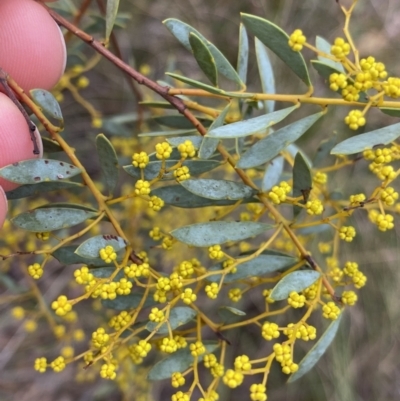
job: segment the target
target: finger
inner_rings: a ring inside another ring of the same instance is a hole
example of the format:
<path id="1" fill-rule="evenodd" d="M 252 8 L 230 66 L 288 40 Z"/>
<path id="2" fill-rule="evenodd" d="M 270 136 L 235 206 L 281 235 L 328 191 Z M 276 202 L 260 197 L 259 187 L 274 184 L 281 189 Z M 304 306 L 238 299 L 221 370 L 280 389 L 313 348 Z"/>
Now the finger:
<path id="1" fill-rule="evenodd" d="M 42 142 L 38 131 L 35 132 L 40 151 L 39 155 L 33 155 L 33 144 L 30 135 L 28 126 L 26 121 L 15 104 L 5 95 L 0 92 L 0 168 L 10 164 L 24 160 L 42 157 L 43 149 Z M 18 185 L 0 178 L 0 184 L 5 191 L 15 189 Z"/>
<path id="2" fill-rule="evenodd" d="M 26 91 L 34 88 L 51 89 L 58 81 L 64 72 L 66 60 L 66 51 L 64 39 L 60 29 L 42 5 L 33 0 L 0 0 L 0 15 L 1 19 L 0 30 L 0 66 L 13 77 L 16 82 Z"/>

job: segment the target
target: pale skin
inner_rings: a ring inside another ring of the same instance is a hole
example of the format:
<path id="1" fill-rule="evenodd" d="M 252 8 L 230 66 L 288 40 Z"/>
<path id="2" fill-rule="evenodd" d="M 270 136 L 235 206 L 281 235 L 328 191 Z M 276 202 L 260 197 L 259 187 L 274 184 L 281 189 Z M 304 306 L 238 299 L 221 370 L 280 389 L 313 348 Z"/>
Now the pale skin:
<path id="1" fill-rule="evenodd" d="M 44 8 L 38 3 L 45 2 L 51 2 L 55 0 L 0 0 L 0 66 L 7 73 L 27 92 L 31 89 L 38 88 L 49 90 L 55 85 L 62 75 L 65 68 L 66 56 L 65 44 L 60 30 Z M 0 87 L 0 168 L 13 163 L 42 156 L 42 145 L 39 133 L 35 131 L 39 149 L 39 155 L 33 154 L 33 143 L 31 139 L 28 124 L 14 103 L 4 94 L 4 89 Z M 7 200 L 4 191 L 15 189 L 17 185 L 0 178 L 0 228 L 3 226 L 7 212 Z"/>

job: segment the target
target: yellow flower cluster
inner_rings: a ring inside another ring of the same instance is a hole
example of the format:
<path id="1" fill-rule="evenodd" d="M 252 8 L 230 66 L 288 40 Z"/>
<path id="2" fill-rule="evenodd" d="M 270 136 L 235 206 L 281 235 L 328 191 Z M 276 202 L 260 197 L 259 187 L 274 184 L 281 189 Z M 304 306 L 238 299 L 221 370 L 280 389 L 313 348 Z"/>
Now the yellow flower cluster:
<path id="1" fill-rule="evenodd" d="M 385 205 L 390 206 L 394 205 L 394 203 L 398 200 L 399 196 L 398 192 L 392 187 L 386 187 L 386 188 L 382 190 L 380 194 L 380 198 L 383 202 Z"/>
<path id="2" fill-rule="evenodd" d="M 85 285 L 91 282 L 94 278 L 93 274 L 92 274 L 87 266 L 84 266 L 79 269 L 75 270 L 74 274 L 75 280 L 78 284 Z"/>
<path id="3" fill-rule="evenodd" d="M 306 38 L 303 33 L 301 29 L 297 29 L 290 35 L 288 43 L 292 50 L 298 52 L 302 50 L 303 46 L 306 41 Z"/>
<path id="4" fill-rule="evenodd" d="M 264 384 L 252 384 L 250 387 L 250 399 L 253 401 L 265 401 L 267 400 L 266 387 Z"/>
<path id="5" fill-rule="evenodd" d="M 344 291 L 342 294 L 341 298 L 342 302 L 346 305 L 353 306 L 357 302 L 358 298 L 357 294 L 353 291 Z"/>
<path id="6" fill-rule="evenodd" d="M 326 173 L 318 172 L 316 172 L 313 178 L 313 180 L 315 183 L 322 184 L 326 184 L 328 179 L 328 177 Z"/>
<path id="7" fill-rule="evenodd" d="M 185 288 L 183 293 L 181 294 L 181 298 L 184 303 L 188 305 L 189 305 L 197 300 L 197 296 L 193 291 L 191 288 Z"/>
<path id="8" fill-rule="evenodd" d="M 174 176 L 178 182 L 181 182 L 189 179 L 190 177 L 190 172 L 188 167 L 187 166 L 183 166 L 179 168 L 178 167 L 175 171 L 174 169 Z"/>
<path id="9" fill-rule="evenodd" d="M 152 308 L 150 313 L 149 316 L 149 320 L 157 323 L 163 321 L 165 318 L 164 312 L 155 307 L 156 308 Z"/>
<path id="10" fill-rule="evenodd" d="M 283 373 L 288 374 L 295 373 L 298 369 L 298 364 L 294 363 L 292 358 L 292 354 L 291 347 L 287 344 L 281 344 L 278 343 L 274 344 L 273 349 L 275 354 L 275 358 L 277 362 L 281 363 L 282 371 Z"/>
<path id="11" fill-rule="evenodd" d="M 352 242 L 352 241 L 356 235 L 356 232 L 354 227 L 352 226 L 342 226 L 339 230 L 339 238 L 347 242 Z"/>
<path id="12" fill-rule="evenodd" d="M 116 252 L 114 250 L 113 246 L 109 245 L 108 245 L 104 248 L 100 249 L 99 254 L 100 258 L 106 262 L 106 263 L 110 263 L 115 260 L 116 260 L 117 256 Z"/>
<path id="13" fill-rule="evenodd" d="M 169 158 L 172 152 L 172 148 L 167 142 L 164 142 L 156 144 L 155 148 L 156 150 L 156 158 L 160 160 L 164 160 Z"/>
<path id="14" fill-rule="evenodd" d="M 60 372 L 64 370 L 66 365 L 65 362 L 65 360 L 63 356 L 60 356 L 50 363 L 51 368 L 55 371 L 53 372 Z"/>
<path id="15" fill-rule="evenodd" d="M 223 383 L 229 387 L 231 388 L 235 388 L 241 385 L 243 381 L 244 377 L 243 373 L 234 371 L 235 370 L 229 369 L 228 369 L 223 377 Z"/>
<path id="16" fill-rule="evenodd" d="M 127 311 L 122 311 L 116 316 L 112 317 L 112 318 L 109 322 L 109 326 L 113 328 L 117 331 L 124 327 L 126 327 L 129 323 L 132 317 Z"/>
<path id="17" fill-rule="evenodd" d="M 357 130 L 358 128 L 363 126 L 366 124 L 366 120 L 362 111 L 358 110 L 351 110 L 347 116 L 345 118 L 345 122 L 349 127 L 349 128 L 353 130 Z"/>
<path id="18" fill-rule="evenodd" d="M 196 152 L 195 148 L 192 142 L 193 141 L 187 140 L 186 141 L 178 145 L 178 150 L 180 153 L 182 158 L 186 159 L 186 158 L 195 156 Z"/>
<path id="19" fill-rule="evenodd" d="M 228 295 L 229 299 L 230 299 L 234 302 L 238 302 L 242 297 L 242 292 L 240 288 L 234 288 L 229 290 Z"/>
<path id="20" fill-rule="evenodd" d="M 305 341 L 313 340 L 315 339 L 317 334 L 316 329 L 315 327 L 307 324 L 302 323 L 301 325 L 296 328 L 295 335 L 296 338 L 301 339 Z M 294 331 L 295 324 L 291 323 L 284 330 L 284 334 L 288 336 L 289 339 L 292 338 Z"/>
<path id="21" fill-rule="evenodd" d="M 43 373 L 46 371 L 47 365 L 47 359 L 44 357 L 39 357 L 41 358 L 37 358 L 34 363 L 34 369 L 39 372 L 42 373 Z"/>
<path id="22" fill-rule="evenodd" d="M 293 291 L 289 294 L 288 303 L 288 304 L 292 306 L 294 308 L 300 308 L 304 306 L 306 300 L 304 295 L 302 295 L 294 291 Z"/>
<path id="23" fill-rule="evenodd" d="M 347 87 L 348 84 L 346 75 L 345 75 L 341 73 L 332 73 L 329 78 L 330 85 L 330 89 L 334 91 L 338 91 L 339 89 L 343 89 Z"/>
<path id="24" fill-rule="evenodd" d="M 223 258 L 224 256 L 224 254 L 222 250 L 220 245 L 214 245 L 208 248 L 208 250 L 210 259 L 219 260 Z"/>
<path id="25" fill-rule="evenodd" d="M 194 343 L 190 344 L 189 348 L 192 356 L 197 357 L 195 356 L 199 356 L 205 353 L 206 351 L 206 349 L 204 345 L 201 341 L 197 341 Z"/>
<path id="26" fill-rule="evenodd" d="M 280 334 L 279 329 L 278 331 L 279 327 L 276 323 L 268 322 L 264 322 L 262 328 L 262 337 L 267 340 L 269 341 L 273 339 L 278 338 Z"/>
<path id="27" fill-rule="evenodd" d="M 328 303 L 324 305 L 322 309 L 324 318 L 332 320 L 336 320 L 342 311 L 340 309 L 334 302 L 330 301 Z"/>
<path id="28" fill-rule="evenodd" d="M 286 196 L 290 193 L 292 189 L 290 185 L 286 182 L 282 181 L 279 185 L 280 186 L 274 186 L 268 194 L 268 196 L 274 204 L 280 204 L 280 203 L 285 201 L 286 200 Z"/>
<path id="29" fill-rule="evenodd" d="M 394 218 L 392 215 L 388 214 L 383 214 L 374 209 L 372 209 L 371 211 L 370 209 L 368 216 L 371 222 L 377 225 L 378 229 L 383 232 L 394 228 Z"/>
<path id="30" fill-rule="evenodd" d="M 321 201 L 318 199 L 314 199 L 316 200 L 308 201 L 307 202 L 305 206 L 308 214 L 311 215 L 319 215 L 323 213 L 324 208 Z"/>
<path id="31" fill-rule="evenodd" d="M 242 355 L 235 358 L 234 365 L 236 371 L 244 371 L 242 372 L 250 371 L 252 367 L 250 360 L 250 358 L 246 355 Z"/>
<path id="32" fill-rule="evenodd" d="M 179 372 L 174 372 L 171 377 L 171 383 L 174 388 L 177 388 L 184 385 L 185 383 L 185 379 L 183 375 Z"/>
<path id="33" fill-rule="evenodd" d="M 116 378 L 116 374 L 115 369 L 116 371 L 117 367 L 115 364 L 111 363 L 105 363 L 107 364 L 103 364 L 100 371 L 100 376 L 105 379 L 113 380 Z"/>
<path id="34" fill-rule="evenodd" d="M 356 206 L 361 204 L 366 200 L 366 196 L 364 194 L 360 193 L 361 194 L 351 195 L 349 199 L 352 206 Z"/>
<path id="35" fill-rule="evenodd" d="M 148 263 L 145 262 L 140 265 L 133 263 L 130 265 L 125 267 L 124 270 L 124 274 L 129 278 L 135 278 L 145 277 L 145 278 L 149 277 L 150 273 L 150 267 Z"/>
<path id="36" fill-rule="evenodd" d="M 206 285 L 205 287 L 205 291 L 207 296 L 212 299 L 216 299 L 218 295 L 219 291 L 219 287 L 217 283 L 211 283 L 210 285 Z"/>
<path id="37" fill-rule="evenodd" d="M 147 153 L 142 151 L 143 152 L 138 153 L 134 153 L 132 157 L 132 162 L 133 166 L 143 169 L 148 165 L 149 161 L 149 157 Z"/>
<path id="38" fill-rule="evenodd" d="M 142 196 L 147 195 L 149 194 L 151 190 L 150 187 L 150 182 L 143 180 L 138 180 L 135 184 L 135 194 L 139 196 L 142 195 Z"/>
<path id="39" fill-rule="evenodd" d="M 172 395 L 171 398 L 172 401 L 190 401 L 190 397 L 189 394 L 185 393 L 181 392 L 183 391 L 178 391 L 178 392 Z"/>
<path id="40" fill-rule="evenodd" d="M 43 274 L 43 270 L 40 264 L 39 263 L 35 263 L 33 264 L 28 266 L 28 272 L 31 277 L 35 279 L 39 279 Z"/>
<path id="41" fill-rule="evenodd" d="M 65 295 L 60 295 L 57 299 L 57 300 L 52 302 L 51 306 L 52 308 L 58 316 L 65 316 L 67 313 L 71 311 L 72 307 L 71 303 L 70 303 Z"/>
<path id="42" fill-rule="evenodd" d="M 349 55 L 351 48 L 349 44 L 342 38 L 339 37 L 335 39 L 334 43 L 331 47 L 331 54 L 335 56 L 337 59 L 341 60 L 345 59 L 347 55 Z"/>
<path id="43" fill-rule="evenodd" d="M 139 344 L 134 344 L 130 346 L 129 347 L 129 353 L 132 359 L 135 364 L 139 364 L 143 362 L 143 358 L 145 358 L 151 350 L 152 348 L 151 344 L 145 340 L 141 340 L 137 343 Z"/>
<path id="44" fill-rule="evenodd" d="M 161 209 L 164 205 L 164 200 L 156 196 L 152 196 L 149 201 L 148 203 L 148 207 L 154 211 L 160 211 Z"/>
<path id="45" fill-rule="evenodd" d="M 100 349 L 104 347 L 110 340 L 110 335 L 106 333 L 104 328 L 99 328 L 94 332 L 92 334 L 92 344 L 95 348 Z"/>

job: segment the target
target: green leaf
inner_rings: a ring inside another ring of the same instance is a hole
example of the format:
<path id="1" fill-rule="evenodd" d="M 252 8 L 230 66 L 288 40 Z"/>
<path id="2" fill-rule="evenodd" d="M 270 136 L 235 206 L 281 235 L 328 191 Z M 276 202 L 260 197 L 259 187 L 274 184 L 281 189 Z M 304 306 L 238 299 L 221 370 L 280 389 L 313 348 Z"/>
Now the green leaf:
<path id="1" fill-rule="evenodd" d="M 284 61 L 292 70 L 309 88 L 311 84 L 306 64 L 303 57 L 300 52 L 296 52 L 291 49 L 288 43 L 290 37 L 281 28 L 267 20 L 253 15 L 242 13 L 241 15 L 244 24 L 258 39 Z"/>
<path id="2" fill-rule="evenodd" d="M 385 114 L 386 114 L 393 117 L 400 117 L 400 109 L 394 108 L 388 108 L 380 107 L 379 109 Z"/>
<path id="3" fill-rule="evenodd" d="M 224 282 L 227 283 L 234 282 L 252 277 L 256 277 L 282 270 L 283 271 L 294 265 L 298 261 L 295 257 L 271 254 L 261 254 L 253 259 L 238 265 L 236 272 L 227 274 L 224 278 Z M 223 276 L 220 273 L 207 278 L 208 281 L 213 282 L 219 282 Z M 209 269 L 210 271 L 223 269 L 222 263 L 214 265 Z"/>
<path id="4" fill-rule="evenodd" d="M 94 277 L 99 278 L 110 278 L 113 273 L 115 273 L 116 269 L 115 266 L 105 266 L 104 268 L 104 262 L 103 260 L 103 265 L 102 267 L 98 267 L 90 270 Z M 119 271 L 112 281 L 116 282 L 123 278 L 124 277 L 124 273 L 123 271 Z"/>
<path id="5" fill-rule="evenodd" d="M 181 129 L 181 130 L 161 131 L 157 131 L 145 133 L 142 133 L 137 136 L 142 137 L 164 137 L 181 135 L 185 136 L 186 135 L 190 135 L 195 133 L 198 131 L 195 129 Z"/>
<path id="6" fill-rule="evenodd" d="M 239 32 L 239 45 L 237 65 L 237 71 L 241 81 L 245 84 L 247 81 L 248 60 L 249 56 L 249 45 L 247 32 L 245 27 L 241 22 Z"/>
<path id="7" fill-rule="evenodd" d="M 119 0 L 107 0 L 106 15 L 106 34 L 105 36 L 107 41 L 110 36 L 112 32 L 118 11 L 119 4 Z"/>
<path id="8" fill-rule="evenodd" d="M 271 126 L 281 121 L 297 108 L 299 106 L 294 106 L 250 119 L 237 122 L 217 128 L 208 131 L 206 137 L 218 138 L 222 139 L 229 138 L 235 138 L 247 136 L 265 132 Z"/>
<path id="9" fill-rule="evenodd" d="M 9 181 L 20 184 L 35 184 L 46 181 L 55 181 L 73 177 L 81 172 L 80 169 L 66 162 L 47 159 L 30 159 L 8 165 L 0 169 L 0 177 L 4 178 Z"/>
<path id="10" fill-rule="evenodd" d="M 372 131 L 352 137 L 338 144 L 332 149 L 331 154 L 338 155 L 348 155 L 358 153 L 371 148 L 378 145 L 386 145 L 396 140 L 400 135 L 400 122 L 377 130 Z"/>
<path id="11" fill-rule="evenodd" d="M 139 104 L 143 106 L 154 108 L 168 109 L 175 110 L 175 107 L 168 102 L 146 101 L 140 101 Z"/>
<path id="12" fill-rule="evenodd" d="M 240 320 L 241 317 L 246 315 L 246 313 L 238 309 L 231 307 L 227 306 L 223 306 L 218 309 L 218 313 L 221 319 L 222 323 L 227 324 L 233 323 L 239 320 Z"/>
<path id="13" fill-rule="evenodd" d="M 181 164 L 184 166 L 188 166 L 191 176 L 195 176 L 212 170 L 222 165 L 219 161 L 211 160 L 186 160 Z M 152 180 L 158 176 L 162 165 L 162 161 L 152 161 L 146 166 L 144 170 L 144 180 Z M 127 165 L 122 168 L 130 175 L 136 178 L 141 178 L 141 169 L 132 165 Z M 168 160 L 164 163 L 167 169 L 177 164 L 180 160 Z M 167 180 L 175 178 L 172 171 L 163 175 L 163 180 Z"/>
<path id="14" fill-rule="evenodd" d="M 155 364 L 150 370 L 148 376 L 148 380 L 154 381 L 159 380 L 170 379 L 174 372 L 183 372 L 189 368 L 193 363 L 194 358 L 188 348 L 181 349 L 171 355 L 160 361 Z M 205 355 L 214 352 L 219 346 L 218 342 L 204 341 L 203 343 L 206 349 L 206 352 L 198 357 L 198 362 L 202 361 Z"/>
<path id="15" fill-rule="evenodd" d="M 299 235 L 303 235 L 305 236 L 310 235 L 319 234 L 326 231 L 331 230 L 332 230 L 332 226 L 328 224 L 321 224 L 313 226 L 305 227 L 304 227 L 297 230 L 296 231 Z"/>
<path id="16" fill-rule="evenodd" d="M 345 70 L 342 64 L 341 63 L 322 56 L 318 56 L 319 60 L 326 65 L 328 65 L 340 73 L 346 74 Z M 326 54 L 330 55 L 331 46 L 332 46 L 329 42 L 320 36 L 316 36 L 316 45 L 317 49 Z"/>
<path id="17" fill-rule="evenodd" d="M 240 159 L 236 166 L 239 168 L 247 168 L 256 167 L 265 163 L 273 159 L 274 158 L 291 143 L 299 139 L 324 113 L 320 112 L 304 118 L 303 118 L 272 133 L 266 137 L 260 140 L 250 147 L 246 153 Z"/>
<path id="18" fill-rule="evenodd" d="M 278 156 L 269 163 L 266 168 L 262 181 L 262 191 L 264 192 L 270 189 L 279 182 L 281 176 L 283 172 L 284 164 L 285 160 L 282 156 Z"/>
<path id="19" fill-rule="evenodd" d="M 218 86 L 218 78 L 216 65 L 213 57 L 205 41 L 193 32 L 190 32 L 189 37 L 189 41 L 195 58 L 199 66 L 206 76 L 211 82 L 214 86 Z"/>
<path id="20" fill-rule="evenodd" d="M 102 300 L 102 305 L 107 308 L 120 311 L 134 309 L 138 307 L 144 295 L 144 290 L 136 288 L 133 292 L 127 295 L 119 296 L 113 300 Z M 145 301 L 143 307 L 149 307 L 160 304 L 154 300 L 152 296 L 147 296 Z"/>
<path id="21" fill-rule="evenodd" d="M 43 151 L 47 153 L 62 152 L 63 150 L 61 146 L 55 141 L 45 137 L 42 137 L 43 149 Z"/>
<path id="22" fill-rule="evenodd" d="M 95 213 L 72 208 L 54 208 L 42 208 L 19 214 L 19 215 L 11 219 L 12 223 L 18 227 L 33 232 L 42 232 L 53 231 L 74 226 L 79 224 L 89 219 L 97 216 L 98 212 Z"/>
<path id="23" fill-rule="evenodd" d="M 176 307 L 171 310 L 170 315 L 168 320 L 170 328 L 173 330 L 189 322 L 194 319 L 197 314 L 196 311 L 189 307 Z M 164 323 L 158 328 L 157 333 L 160 334 L 169 334 L 169 328 L 167 323 Z M 153 332 L 160 323 L 152 322 L 151 321 L 147 323 L 146 328 L 149 332 Z"/>
<path id="24" fill-rule="evenodd" d="M 238 202 L 234 200 L 213 200 L 204 198 L 196 195 L 187 190 L 180 185 L 173 185 L 171 186 L 166 186 L 157 188 L 151 192 L 151 194 L 159 197 L 164 200 L 165 204 L 177 207 L 184 208 L 198 208 L 212 206 L 226 206 L 233 205 Z M 252 197 L 245 199 L 243 199 L 242 203 L 249 203 L 260 202 L 256 199 Z"/>
<path id="25" fill-rule="evenodd" d="M 113 235 L 98 235 L 87 240 L 82 243 L 74 252 L 78 255 L 87 258 L 99 258 L 99 251 L 107 246 L 111 245 L 114 249 L 115 253 L 124 248 L 128 245 L 123 238 Z"/>
<path id="26" fill-rule="evenodd" d="M 300 153 L 301 151 L 301 150 L 296 144 L 292 143 L 293 144 L 289 144 L 285 149 L 285 151 L 289 153 L 292 157 L 294 159 L 299 151 Z M 312 167 L 312 163 L 310 159 L 303 153 L 302 154 L 303 156 L 310 168 Z"/>
<path id="27" fill-rule="evenodd" d="M 113 193 L 118 183 L 119 173 L 119 168 L 118 159 L 114 148 L 110 141 L 106 138 L 104 134 L 99 134 L 96 138 L 96 145 L 100 163 L 101 168 L 105 177 L 106 184 L 110 196 Z"/>
<path id="28" fill-rule="evenodd" d="M 211 157 L 216 150 L 220 141 L 219 139 L 204 137 L 198 153 L 199 159 L 207 159 Z M 220 127 L 224 125 L 225 119 L 230 107 L 230 102 L 221 112 L 217 118 L 213 122 L 209 129 L 209 131 L 216 128 Z"/>
<path id="29" fill-rule="evenodd" d="M 167 115 L 165 116 L 161 116 L 153 118 L 154 121 L 161 125 L 162 125 L 173 128 L 186 129 L 193 129 L 193 125 L 192 124 L 186 117 L 178 115 Z M 206 127 L 210 126 L 213 120 L 204 118 L 197 118 L 202 124 L 202 125 Z"/>
<path id="30" fill-rule="evenodd" d="M 166 27 L 187 50 L 192 51 L 192 48 L 189 39 L 189 35 L 192 33 L 198 36 L 206 44 L 214 59 L 218 72 L 223 75 L 228 79 L 237 83 L 239 87 L 243 87 L 244 85 L 239 76 L 235 70 L 226 58 L 217 47 L 210 42 L 198 31 L 189 25 L 179 20 L 170 18 L 163 21 Z"/>
<path id="31" fill-rule="evenodd" d="M 78 264 L 82 264 L 86 265 L 90 267 L 97 267 L 104 266 L 105 262 L 100 258 L 92 258 L 88 259 L 78 255 L 75 253 L 76 245 L 69 245 L 57 249 L 57 250 L 52 253 L 52 256 L 58 260 L 62 264 L 67 265 Z"/>
<path id="32" fill-rule="evenodd" d="M 335 131 L 329 138 L 322 141 L 321 142 L 318 147 L 315 156 L 313 160 L 313 164 L 316 165 L 320 165 L 324 163 L 329 158 L 332 148 L 336 145 L 337 141 L 337 135 Z"/>
<path id="33" fill-rule="evenodd" d="M 293 172 L 293 197 L 296 198 L 302 196 L 303 199 L 298 203 L 305 204 L 309 197 L 312 187 L 312 178 L 310 168 L 307 162 L 301 152 L 298 152 L 296 156 L 294 161 Z M 293 209 L 294 216 L 297 216 L 303 209 L 303 208 L 294 204 Z"/>
<path id="34" fill-rule="evenodd" d="M 256 191 L 250 187 L 242 183 L 233 181 L 210 179 L 189 179 L 181 182 L 181 185 L 189 191 L 197 195 L 205 198 L 218 200 L 223 199 L 238 200 L 249 197 L 255 194 Z"/>
<path id="35" fill-rule="evenodd" d="M 6 192 L 7 199 L 9 200 L 25 198 L 36 195 L 41 195 L 47 192 L 66 189 L 71 190 L 85 187 L 83 184 L 67 181 L 49 181 L 47 182 L 43 182 L 36 184 L 30 184 L 24 185 L 19 187 L 14 190 Z"/>
<path id="36" fill-rule="evenodd" d="M 167 141 L 171 146 L 176 147 L 188 140 L 190 140 L 193 144 L 196 149 L 199 149 L 203 140 L 203 137 L 199 135 L 195 135 L 197 136 L 186 136 L 180 137 L 166 138 Z"/>
<path id="37" fill-rule="evenodd" d="M 176 229 L 170 232 L 172 236 L 181 242 L 191 246 L 204 247 L 221 244 L 231 241 L 240 241 L 260 234 L 272 228 L 272 226 L 264 223 L 252 222 L 247 221 L 241 222 L 231 222 L 215 221 L 213 222 L 193 224 Z"/>
<path id="38" fill-rule="evenodd" d="M 282 278 L 275 286 L 270 294 L 270 298 L 276 301 L 286 300 L 289 296 L 292 291 L 300 292 L 312 285 L 316 280 L 320 278 L 321 274 L 319 272 L 311 270 L 303 270 L 299 271 L 296 271 L 289 274 Z"/>
<path id="39" fill-rule="evenodd" d="M 49 92 L 45 90 L 41 89 L 33 89 L 29 91 L 31 95 L 32 99 L 36 105 L 40 107 L 42 111 L 45 115 L 47 117 L 51 120 L 56 120 L 58 124 L 57 125 L 62 128 L 64 124 L 62 113 L 59 104 L 53 95 Z"/>
<path id="40" fill-rule="evenodd" d="M 327 64 L 321 61 L 315 60 L 311 60 L 311 62 L 313 66 L 316 70 L 324 79 L 329 80 L 330 75 L 334 73 L 340 73 L 340 71 L 334 68 L 329 64 Z"/>
<path id="41" fill-rule="evenodd" d="M 194 80 L 178 74 L 167 72 L 165 74 L 179 81 L 181 81 L 187 84 L 196 88 L 202 89 L 210 93 L 221 95 L 226 95 L 228 98 L 228 96 L 225 91 L 203 83 L 199 81 Z"/>
<path id="42" fill-rule="evenodd" d="M 260 76 L 263 93 L 270 94 L 275 94 L 275 82 L 274 75 L 272 67 L 267 50 L 260 40 L 256 36 L 255 41 L 255 47 L 259 74 Z M 275 101 L 271 100 L 266 100 L 268 101 L 263 101 L 264 105 L 264 108 L 267 113 L 273 112 L 275 105 Z"/>
<path id="43" fill-rule="evenodd" d="M 299 363 L 299 367 L 298 371 L 291 375 L 287 383 L 293 382 L 301 377 L 313 368 L 322 356 L 326 351 L 333 341 L 335 337 L 337 332 L 342 318 L 343 312 L 342 312 L 337 319 L 332 322 L 328 327 L 324 333 L 317 342 Z"/>

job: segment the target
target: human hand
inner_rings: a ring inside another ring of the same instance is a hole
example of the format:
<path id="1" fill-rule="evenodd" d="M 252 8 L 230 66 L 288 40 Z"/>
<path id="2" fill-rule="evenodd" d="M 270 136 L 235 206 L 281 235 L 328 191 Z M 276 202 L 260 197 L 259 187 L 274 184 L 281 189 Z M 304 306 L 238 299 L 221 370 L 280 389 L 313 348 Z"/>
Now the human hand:
<path id="1" fill-rule="evenodd" d="M 0 0 L 0 67 L 5 71 L 26 91 L 36 88 L 50 90 L 61 77 L 65 69 L 66 57 L 65 43 L 60 29 L 41 4 L 33 0 Z M 32 143 L 27 122 L 12 101 L 4 94 L 0 93 L 0 167 L 24 160 L 42 156 L 42 145 L 39 133 L 35 131 L 40 150 L 40 155 L 34 155 Z M 3 225 L 7 211 L 7 202 L 4 191 L 8 191 L 19 186 L 0 178 L 0 229 Z M 40 0 L 44 2 L 49 2 L 54 0 Z"/>

